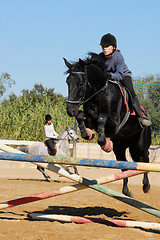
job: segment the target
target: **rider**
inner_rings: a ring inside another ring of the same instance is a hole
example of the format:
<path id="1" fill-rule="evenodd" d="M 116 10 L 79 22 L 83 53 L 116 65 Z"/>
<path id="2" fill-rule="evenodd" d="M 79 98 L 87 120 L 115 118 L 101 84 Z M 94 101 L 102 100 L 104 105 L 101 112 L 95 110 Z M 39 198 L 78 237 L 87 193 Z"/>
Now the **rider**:
<path id="1" fill-rule="evenodd" d="M 133 106 L 135 111 L 138 116 L 140 123 L 144 126 L 148 126 L 152 123 L 151 122 L 147 116 L 143 114 L 142 115 L 140 104 L 137 96 L 134 90 L 132 81 L 131 76 L 132 74 L 125 63 L 123 56 L 117 48 L 117 41 L 115 37 L 109 33 L 106 33 L 101 39 L 100 44 L 102 48 L 103 53 L 102 51 L 99 55 L 101 57 L 105 64 L 106 68 L 106 74 L 108 78 L 113 80 L 120 81 L 130 92 L 132 96 L 133 100 Z"/>
<path id="2" fill-rule="evenodd" d="M 53 123 L 51 122 L 52 118 L 50 114 L 47 114 L 45 117 L 44 129 L 45 133 L 45 142 L 49 150 L 50 154 L 51 155 L 55 155 L 56 153 L 56 146 L 55 139 L 57 139 L 58 135 L 54 129 Z"/>

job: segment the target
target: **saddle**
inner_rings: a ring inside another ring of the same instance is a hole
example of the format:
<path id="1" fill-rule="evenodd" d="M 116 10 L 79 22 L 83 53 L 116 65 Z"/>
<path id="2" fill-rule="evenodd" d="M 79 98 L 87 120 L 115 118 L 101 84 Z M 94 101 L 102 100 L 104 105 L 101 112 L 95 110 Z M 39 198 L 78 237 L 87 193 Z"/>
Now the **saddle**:
<path id="1" fill-rule="evenodd" d="M 133 99 L 131 94 L 129 90 L 122 85 L 122 84 L 117 82 L 117 81 L 112 80 L 108 80 L 112 83 L 117 84 L 122 95 L 124 100 L 124 104 L 126 107 L 126 113 L 123 119 L 117 129 L 116 128 L 115 134 L 117 134 L 127 121 L 130 116 L 137 115 L 135 111 L 134 110 L 133 103 Z M 145 114 L 145 110 L 141 105 L 141 108 L 142 114 Z"/>

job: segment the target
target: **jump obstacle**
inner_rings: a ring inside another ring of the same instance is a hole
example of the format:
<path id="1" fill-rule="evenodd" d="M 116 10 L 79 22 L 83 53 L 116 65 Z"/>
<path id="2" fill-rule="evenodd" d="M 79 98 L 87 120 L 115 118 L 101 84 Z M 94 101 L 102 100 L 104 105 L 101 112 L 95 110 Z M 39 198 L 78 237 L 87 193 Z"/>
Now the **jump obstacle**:
<path id="1" fill-rule="evenodd" d="M 94 182 L 96 181 L 94 180 L 91 181 L 85 178 L 80 177 L 79 175 L 73 174 L 71 175 L 63 169 L 60 168 L 55 166 L 52 164 L 47 164 L 52 166 L 48 167 L 50 171 L 52 167 L 52 171 L 53 171 L 63 176 L 78 182 L 97 191 L 101 192 L 116 199 L 126 203 L 135 207 L 139 209 L 155 216 L 160 217 L 160 211 L 147 205 L 135 200 L 125 196 L 125 195 L 118 193 L 108 188 L 102 186 Z M 42 167 L 46 166 L 46 164 L 42 164 L 44 163 L 40 164 L 37 165 L 40 165 Z M 7 153 L 3 154 L 1 154 L 5 156 L 6 154 Z M 153 224 L 154 226 L 154 223 L 150 223 L 148 224 Z M 28 159 L 26 160 L 29 162 L 30 162 Z M 157 168 L 157 166 L 159 165 L 155 164 Z M 13 155 L 17 155 L 17 154 L 12 154 Z M 13 160 L 11 159 L 6 159 L 9 160 Z M 0 157 L 1 159 L 1 155 L 0 153 Z M 21 155 L 22 154 L 18 154 L 19 155 Z M 4 157 L 3 160 L 5 160 Z M 24 161 L 22 160 L 21 160 L 19 161 Z M 28 156 L 30 156 L 29 154 Z M 33 156 L 32 154 L 31 156 Z M 34 156 L 36 156 L 35 154 Z M 121 166 L 120 168 L 122 168 Z"/>
<path id="2" fill-rule="evenodd" d="M 48 163 L 47 167 L 48 169 L 48 165 L 50 170 L 63 176 L 81 184 L 93 189 L 104 194 L 114 198 L 125 203 L 130 205 L 143 211 L 155 216 L 160 217 L 160 210 L 153 208 L 146 204 L 144 204 L 131 198 L 126 196 L 123 194 L 117 192 L 106 187 L 104 187 L 92 180 L 87 179 L 75 174 L 71 174 L 63 169 L 52 164 L 49 164 Z M 39 166 L 44 167 L 46 166 L 44 163 L 39 163 L 38 162 Z M 12 155 L 18 155 L 22 156 L 23 154 L 9 154 Z M 27 156 L 24 153 L 24 157 Z M 37 156 L 36 157 L 39 155 L 33 155 L 33 156 Z M 0 159 L 1 157 L 2 153 L 1 155 L 0 153 Z M 5 154 L 3 153 L 4 157 L 6 153 Z M 32 156 L 32 155 L 28 155 L 29 156 Z M 157 164 L 154 165 L 158 166 Z"/>
<path id="3" fill-rule="evenodd" d="M 88 187 L 80 184 L 76 184 L 74 185 L 69 186 L 65 187 L 62 187 L 62 188 L 49 191 L 37 194 L 12 200 L 5 202 L 0 203 L 0 209 L 3 209 L 20 205 L 36 201 L 45 199 L 72 192 L 84 189 L 85 188 L 87 188 Z M 129 177 L 135 176 L 141 174 L 142 174 L 146 171 L 127 170 L 127 171 L 114 174 L 94 180 L 95 181 L 99 184 L 102 184 L 111 182 L 123 179 Z M 22 153 L 22 152 L 18 150 L 11 147 L 9 147 L 3 144 L 0 144 L 0 149 L 7 152 L 18 153 Z M 43 166 L 44 168 L 48 168 L 48 170 L 52 170 L 50 168 L 50 164 L 45 163 Z M 33 161 L 34 164 L 38 165 L 38 163 L 34 163 Z"/>
<path id="4" fill-rule="evenodd" d="M 27 215 L 30 216 L 28 217 L 34 220 L 46 220 L 53 221 L 68 222 L 84 224 L 85 223 L 98 223 L 105 224 L 111 226 L 125 227 L 132 228 L 140 228 L 156 230 L 160 230 L 160 223 L 142 222 L 125 220 L 111 219 L 93 218 L 87 217 L 71 216 L 65 215 L 47 214 L 35 213 L 31 213 Z"/>
<path id="5" fill-rule="evenodd" d="M 49 198 L 54 197 L 65 194 L 81 190 L 82 190 L 88 187 L 81 184 L 76 184 L 74 185 L 68 186 L 57 189 L 52 190 L 45 192 L 40 193 L 16 199 L 0 203 L 0 209 L 3 209 L 18 206 L 24 204 L 33 202 Z M 144 171 L 140 171 L 128 170 L 129 171 L 121 172 L 116 174 L 112 174 L 108 176 L 93 180 L 99 184 L 111 183 L 112 182 L 123 179 L 127 177 L 132 177 L 144 173 Z M 47 166 L 44 167 L 47 168 Z M 49 167 L 48 170 L 50 170 Z"/>
<path id="6" fill-rule="evenodd" d="M 150 163 L 132 162 L 119 161 L 111 160 L 91 159 L 85 158 L 84 159 L 73 157 L 58 157 L 54 156 L 36 155 L 26 154 L 8 153 L 0 153 L 0 159 L 3 160 L 17 161 L 45 163 L 62 164 L 83 166 L 98 167 L 106 168 L 125 169 L 145 171 L 160 172 L 160 165 L 158 165 L 154 163 Z"/>

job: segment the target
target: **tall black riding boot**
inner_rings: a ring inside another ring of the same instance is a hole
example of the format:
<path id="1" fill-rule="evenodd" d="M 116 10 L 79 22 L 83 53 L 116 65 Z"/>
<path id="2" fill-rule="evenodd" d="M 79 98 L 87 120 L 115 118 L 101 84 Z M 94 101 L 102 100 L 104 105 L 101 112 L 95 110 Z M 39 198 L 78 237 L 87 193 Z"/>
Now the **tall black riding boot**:
<path id="1" fill-rule="evenodd" d="M 47 139 L 45 142 L 48 148 L 50 155 L 54 156 L 56 154 L 53 141 L 51 140 L 53 139 Z"/>
<path id="2" fill-rule="evenodd" d="M 142 114 L 141 110 L 140 103 L 137 96 L 136 95 L 133 99 L 133 106 L 135 111 L 138 116 L 138 118 L 140 122 L 143 126 L 147 127 L 151 125 L 151 122 L 148 117 L 144 114 Z"/>

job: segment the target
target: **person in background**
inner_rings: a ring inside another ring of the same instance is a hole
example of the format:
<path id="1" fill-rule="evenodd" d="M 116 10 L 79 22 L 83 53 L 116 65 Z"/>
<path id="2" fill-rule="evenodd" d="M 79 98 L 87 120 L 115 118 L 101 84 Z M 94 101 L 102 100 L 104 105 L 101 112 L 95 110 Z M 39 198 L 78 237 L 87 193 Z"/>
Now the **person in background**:
<path id="1" fill-rule="evenodd" d="M 45 117 L 44 129 L 45 133 L 45 143 L 47 146 L 50 153 L 50 155 L 55 155 L 56 153 L 56 144 L 55 140 L 57 139 L 58 135 L 54 129 L 53 123 L 51 122 L 52 120 L 52 118 L 50 114 L 47 114 Z"/>
<path id="2" fill-rule="evenodd" d="M 142 114 L 139 100 L 134 90 L 131 76 L 132 74 L 125 63 L 123 56 L 117 48 L 117 40 L 112 34 L 108 33 L 101 37 L 101 39 L 100 44 L 102 48 L 102 52 L 99 55 L 105 64 L 106 68 L 106 75 L 109 79 L 118 81 L 127 88 L 130 92 L 132 96 L 133 106 L 135 111 L 138 116 L 139 122 L 144 126 L 148 126 L 152 123 L 151 122 L 147 116 L 143 114 Z"/>

